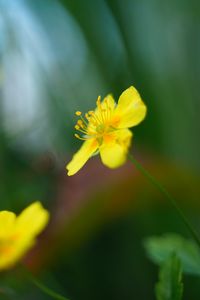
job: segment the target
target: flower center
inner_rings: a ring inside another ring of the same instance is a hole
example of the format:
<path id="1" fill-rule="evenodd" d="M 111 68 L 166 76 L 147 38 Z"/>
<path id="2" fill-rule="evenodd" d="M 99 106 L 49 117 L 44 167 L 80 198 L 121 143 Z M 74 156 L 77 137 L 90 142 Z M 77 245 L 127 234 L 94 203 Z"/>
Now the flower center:
<path id="1" fill-rule="evenodd" d="M 114 130 L 111 123 L 112 110 L 106 98 L 102 103 L 99 96 L 96 102 L 97 106 L 96 110 L 94 111 L 88 111 L 84 116 L 83 118 L 82 113 L 83 112 L 77 111 L 75 114 L 80 117 L 75 126 L 75 129 L 80 132 L 81 132 L 81 136 L 77 133 L 76 132 L 75 137 L 82 140 L 87 140 L 91 138 L 97 138 L 98 140 L 104 136 L 104 134 Z"/>
<path id="2" fill-rule="evenodd" d="M 98 125 L 97 125 L 96 129 L 97 133 L 102 134 L 104 133 L 105 129 L 105 125 L 104 124 L 100 124 Z"/>

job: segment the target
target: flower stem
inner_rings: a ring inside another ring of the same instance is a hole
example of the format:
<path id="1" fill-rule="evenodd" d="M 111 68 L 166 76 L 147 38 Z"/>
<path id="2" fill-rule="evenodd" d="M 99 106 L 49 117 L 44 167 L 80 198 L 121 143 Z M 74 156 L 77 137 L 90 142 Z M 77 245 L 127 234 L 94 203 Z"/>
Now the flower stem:
<path id="1" fill-rule="evenodd" d="M 52 298 L 58 300 L 69 300 L 69 299 L 55 292 L 46 286 L 37 279 L 31 274 L 29 270 L 23 267 L 23 270 L 26 275 L 32 283 L 36 286 L 42 291 L 46 294 L 50 296 Z"/>
<path id="2" fill-rule="evenodd" d="M 175 200 L 162 184 L 154 177 L 137 161 L 133 155 L 129 154 L 129 159 L 144 176 L 156 187 L 157 187 L 160 192 L 167 198 L 178 214 L 191 234 L 198 245 L 200 248 L 200 240 L 198 235 L 196 231 L 190 223 L 185 215 L 181 209 L 180 209 Z"/>
<path id="3" fill-rule="evenodd" d="M 70 300 L 65 297 L 53 291 L 47 287 L 42 283 L 35 278 L 33 277 L 31 277 L 31 280 L 34 285 L 35 285 L 41 290 L 52 298 L 59 300 Z"/>

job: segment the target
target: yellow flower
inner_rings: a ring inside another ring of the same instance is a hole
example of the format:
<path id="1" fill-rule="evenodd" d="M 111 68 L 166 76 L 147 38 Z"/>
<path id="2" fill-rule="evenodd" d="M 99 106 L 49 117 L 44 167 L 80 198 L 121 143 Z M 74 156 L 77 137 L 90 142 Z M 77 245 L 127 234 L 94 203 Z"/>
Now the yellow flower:
<path id="1" fill-rule="evenodd" d="M 83 167 L 83 166 L 91 156 L 100 152 L 100 156 L 103 164 L 110 168 L 116 168 L 124 164 L 131 141 L 132 133 L 128 128 L 135 126 L 143 120 L 146 114 L 146 107 L 136 89 L 132 85 L 122 93 L 117 104 L 115 102 L 112 95 L 107 95 L 101 103 L 100 97 L 98 97 L 96 104 L 98 105 L 94 111 L 90 111 L 83 117 L 81 112 L 77 110 L 76 115 L 80 117 L 75 126 L 75 129 L 82 133 L 82 136 L 75 134 L 76 137 L 84 141 L 83 145 L 77 153 L 73 157 L 66 167 L 69 176 L 73 175 Z"/>
<path id="2" fill-rule="evenodd" d="M 7 269 L 11 267 L 20 260 L 29 249 L 34 245 L 36 240 L 36 236 L 41 232 L 46 225 L 49 219 L 49 215 L 48 211 L 43 208 L 40 202 L 35 202 L 29 206 L 21 212 L 20 216 L 16 216 L 13 212 L 7 211 L 1 211 L 0 214 L 0 270 Z"/>

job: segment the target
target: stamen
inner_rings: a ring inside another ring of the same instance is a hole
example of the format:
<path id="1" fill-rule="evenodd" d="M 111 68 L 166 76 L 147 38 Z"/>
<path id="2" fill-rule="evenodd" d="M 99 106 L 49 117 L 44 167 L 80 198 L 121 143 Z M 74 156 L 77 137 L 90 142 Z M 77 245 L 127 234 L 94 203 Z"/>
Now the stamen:
<path id="1" fill-rule="evenodd" d="M 88 125 L 85 119 L 81 116 L 81 119 L 85 127 L 86 126 L 87 128 Z"/>
<path id="2" fill-rule="evenodd" d="M 97 122 L 94 118 L 90 118 L 89 122 L 90 120 L 90 122 L 93 126 L 97 126 L 98 123 Z"/>
<path id="3" fill-rule="evenodd" d="M 81 137 L 77 134 L 74 134 L 75 137 L 81 140 L 85 140 L 84 141 L 88 139 L 86 138 Z"/>
<path id="4" fill-rule="evenodd" d="M 107 112 L 107 117 L 106 115 L 107 119 L 110 119 L 111 115 L 111 107 L 109 105 L 108 100 L 106 97 L 105 101 Z"/>
<path id="5" fill-rule="evenodd" d="M 109 121 L 111 116 L 112 111 L 112 107 L 110 105 L 109 99 L 105 98 L 106 99 L 101 102 L 101 96 L 98 96 L 97 100 L 96 101 L 97 109 L 88 111 L 88 112 L 84 114 L 83 115 L 81 111 L 76 111 L 76 115 L 80 117 L 75 126 L 75 129 L 82 133 L 83 137 L 78 134 L 75 134 L 75 137 L 82 140 L 87 140 L 91 138 L 100 137 L 108 130 L 110 130 L 110 125 Z"/>
<path id="6" fill-rule="evenodd" d="M 94 125 L 98 125 L 96 124 L 101 123 L 101 121 L 95 113 L 94 111 L 90 111 L 90 113 L 91 117 L 90 122 L 92 121 Z"/>
<path id="7" fill-rule="evenodd" d="M 101 100 L 100 102 L 101 98 L 101 96 L 99 95 L 97 99 L 96 104 L 97 106 L 101 104 Z"/>
<path id="8" fill-rule="evenodd" d="M 77 130 L 86 135 L 88 135 L 88 131 L 85 129 L 80 129 L 80 128 Z"/>
<path id="9" fill-rule="evenodd" d="M 90 118 L 88 113 L 85 113 L 85 117 L 89 122 L 90 120 Z"/>
<path id="10" fill-rule="evenodd" d="M 100 112 L 100 118 L 101 116 L 100 121 L 101 123 L 105 123 L 103 112 L 101 101 L 101 96 L 98 96 L 96 103 L 97 106 Z"/>
<path id="11" fill-rule="evenodd" d="M 82 128 L 84 128 L 84 125 L 82 120 L 78 120 L 77 122 L 77 126 L 78 125 Z"/>

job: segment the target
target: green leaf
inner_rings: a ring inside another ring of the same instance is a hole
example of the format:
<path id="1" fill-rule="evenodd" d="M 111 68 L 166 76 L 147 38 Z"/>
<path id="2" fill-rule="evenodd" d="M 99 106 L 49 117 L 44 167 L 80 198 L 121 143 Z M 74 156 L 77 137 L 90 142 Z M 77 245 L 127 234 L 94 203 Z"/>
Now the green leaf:
<path id="1" fill-rule="evenodd" d="M 160 269 L 159 276 L 159 281 L 156 285 L 155 292 L 156 290 L 156 299 L 159 300 L 181 300 L 182 298 L 183 291 L 182 274 L 181 262 L 179 258 L 178 258 L 176 254 L 172 254 L 163 264 Z"/>
<path id="2" fill-rule="evenodd" d="M 160 237 L 151 237 L 146 239 L 144 243 L 147 253 L 149 257 L 154 263 L 159 264 L 166 260 L 172 253 L 176 253 L 181 261 L 183 269 L 183 272 L 196 275 L 200 275 L 200 251 L 196 243 L 190 240 L 184 238 L 179 235 L 175 234 L 167 234 Z"/>

